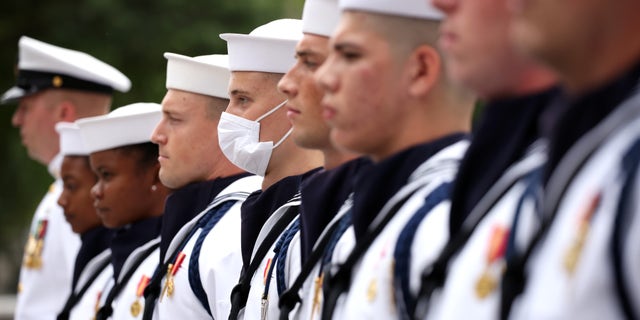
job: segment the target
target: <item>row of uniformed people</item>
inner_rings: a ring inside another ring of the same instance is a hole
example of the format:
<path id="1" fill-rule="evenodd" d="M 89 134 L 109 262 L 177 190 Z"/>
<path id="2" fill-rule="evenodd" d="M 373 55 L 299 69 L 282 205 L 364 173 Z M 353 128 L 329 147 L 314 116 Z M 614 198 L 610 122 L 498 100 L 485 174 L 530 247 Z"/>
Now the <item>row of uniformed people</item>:
<path id="1" fill-rule="evenodd" d="M 279 104 L 275 84 L 289 68 L 284 55 L 296 44 L 294 21 L 276 21 L 256 29 L 249 35 L 227 35 L 232 75 L 229 87 L 231 99 L 217 126 L 221 150 L 236 166 L 264 177 L 261 190 L 250 195 L 242 205 L 229 203 L 240 210 L 240 251 L 229 252 L 228 260 L 215 261 L 222 239 L 210 240 L 226 230 L 212 229 L 228 208 L 206 182 L 232 187 L 232 181 L 216 181 L 229 176 L 242 180 L 240 172 L 193 177 L 170 163 L 195 151 L 171 153 L 170 134 L 180 147 L 199 134 L 180 135 L 180 125 L 193 120 L 171 107 L 176 94 L 200 94 L 191 81 L 171 87 L 163 102 L 164 118 L 153 137 L 160 146 L 161 182 L 184 193 L 184 199 L 175 198 L 176 211 L 165 208 L 162 243 L 166 250 L 145 294 L 147 317 L 172 317 L 194 311 L 193 317 L 225 317 L 229 308 L 233 318 L 278 317 L 279 307 L 301 318 L 377 317 L 484 318 L 508 317 L 514 288 L 522 284 L 520 258 L 527 258 L 529 242 L 539 243 L 533 229 L 540 223 L 545 233 L 551 224 L 536 214 L 540 200 L 549 151 L 547 145 L 558 143 L 544 131 L 558 111 L 549 101 L 555 94 L 553 74 L 514 51 L 503 28 L 498 42 L 477 44 L 479 49 L 490 48 L 495 55 L 477 55 L 475 65 L 456 55 L 453 47 L 444 46 L 451 77 L 490 101 L 471 148 L 465 157 L 454 189 L 453 179 L 465 150 L 472 99 L 444 77 L 441 57 L 434 48 L 440 15 L 423 1 L 414 1 L 401 8 L 390 2 L 340 1 L 343 12 L 338 29 L 332 32 L 338 13 L 335 3 L 319 0 L 306 2 L 303 18 L 305 34 L 295 49 L 298 62 L 280 82 L 279 88 L 290 100 Z M 506 11 L 485 20 L 459 7 L 437 2 L 450 21 L 477 21 L 477 25 L 461 29 L 459 34 L 500 25 L 511 18 Z M 578 264 L 585 236 L 581 221 L 575 246 L 569 246 L 564 264 L 570 279 Z M 545 308 L 555 317 L 572 313 L 591 300 L 587 299 Z M 527 318 L 539 303 L 528 291 L 516 314 Z M 549 293 L 548 272 L 532 282 L 533 295 Z M 619 315 L 613 301 L 606 301 L 592 314 Z M 596 212 L 601 197 L 588 197 L 587 220 Z M 235 275 L 241 279 L 232 292 L 233 280 L 222 286 L 218 274 Z M 242 269 L 214 267 L 221 262 L 242 261 Z M 493 149 L 500 162 L 487 164 L 486 153 Z M 177 161 L 195 171 L 201 168 L 186 158 Z M 507 276 L 501 304 L 500 289 L 505 263 Z M 491 74 L 502 67 L 504 76 L 488 82 Z M 634 134 L 616 146 L 624 153 Z M 285 106 L 294 131 L 282 120 Z M 210 241 L 210 255 L 196 253 Z M 247 196 L 238 194 L 228 202 L 242 201 Z M 269 55 L 259 55 L 260 49 L 272 49 Z M 327 64 L 316 70 L 331 51 Z M 617 157 L 607 159 L 615 169 Z M 314 154 L 299 147 L 321 150 Z M 573 197 L 584 199 L 584 193 L 576 192 Z M 406 29 L 422 31 L 409 36 Z M 199 66 L 195 58 L 183 60 Z M 298 147 L 286 139 L 290 133 Z M 354 158 L 357 153 L 372 160 Z M 549 244 L 550 251 L 563 249 Z M 448 210 L 451 191 L 453 207 Z M 332 35 L 332 47 L 325 46 Z M 191 207 L 194 198 L 199 206 Z"/>

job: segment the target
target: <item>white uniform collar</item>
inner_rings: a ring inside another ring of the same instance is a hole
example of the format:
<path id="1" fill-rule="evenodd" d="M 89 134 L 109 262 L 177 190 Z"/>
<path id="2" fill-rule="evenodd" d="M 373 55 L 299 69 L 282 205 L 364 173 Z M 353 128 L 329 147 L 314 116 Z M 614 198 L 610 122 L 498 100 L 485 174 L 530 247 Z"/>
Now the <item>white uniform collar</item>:
<path id="1" fill-rule="evenodd" d="M 60 170 L 62 163 L 63 157 L 61 153 L 59 153 L 49 162 L 48 166 L 48 170 L 51 175 L 56 179 L 60 179 Z"/>

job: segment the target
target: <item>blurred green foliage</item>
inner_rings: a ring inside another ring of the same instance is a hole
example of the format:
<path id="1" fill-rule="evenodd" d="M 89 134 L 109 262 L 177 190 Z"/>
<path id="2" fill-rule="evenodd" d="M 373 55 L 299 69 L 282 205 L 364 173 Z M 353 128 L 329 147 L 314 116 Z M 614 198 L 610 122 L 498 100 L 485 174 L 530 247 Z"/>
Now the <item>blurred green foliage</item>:
<path id="1" fill-rule="evenodd" d="M 125 73 L 133 83 L 132 90 L 125 94 L 115 94 L 113 107 L 141 101 L 160 102 L 165 92 L 166 61 L 163 56 L 163 52 L 172 52 L 192 56 L 226 52 L 226 43 L 217 36 L 221 33 L 228 32 L 247 33 L 255 27 L 271 20 L 285 17 L 300 18 L 303 0 L 188 0 L 87 0 L 83 1 L 63 0 L 50 1 L 24 0 L 4 1 L 0 16 L 0 77 L 0 90 L 7 90 L 14 83 L 14 70 L 17 59 L 17 43 L 20 36 L 25 35 L 60 46 L 86 52 L 114 66 Z M 20 263 L 22 246 L 33 212 L 52 180 L 44 167 L 29 159 L 20 142 L 18 131 L 9 124 L 15 106 L 0 106 L 0 274 L 0 292 L 13 292 L 17 281 L 17 269 Z"/>

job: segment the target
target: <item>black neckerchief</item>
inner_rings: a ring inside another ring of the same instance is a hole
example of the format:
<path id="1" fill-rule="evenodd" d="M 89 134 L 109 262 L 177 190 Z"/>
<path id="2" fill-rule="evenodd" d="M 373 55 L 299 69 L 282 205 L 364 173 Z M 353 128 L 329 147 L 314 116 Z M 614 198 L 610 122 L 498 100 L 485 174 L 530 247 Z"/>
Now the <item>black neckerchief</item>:
<path id="1" fill-rule="evenodd" d="M 640 61 L 638 63 L 618 77 L 597 89 L 573 99 L 566 107 L 551 130 L 550 139 L 549 159 L 545 172 L 545 184 L 551 174 L 565 154 L 576 141 L 593 128 L 602 120 L 608 116 L 615 109 L 630 95 L 638 84 L 640 77 Z"/>
<path id="2" fill-rule="evenodd" d="M 89 262 L 94 258 L 105 250 L 108 249 L 113 237 L 114 231 L 106 228 L 102 226 L 98 226 L 80 235 L 81 241 L 81 246 L 76 257 L 72 284 L 72 288 L 76 288 L 77 282 L 82 272 Z"/>
<path id="3" fill-rule="evenodd" d="M 474 129 L 472 142 L 462 161 L 452 190 L 450 216 L 450 234 L 455 234 L 467 216 L 486 192 L 500 177 L 508 167 L 523 156 L 526 150 L 540 135 L 538 128 L 540 119 L 545 109 L 555 97 L 559 95 L 559 88 L 552 88 L 536 94 L 490 102 L 486 105 L 480 120 Z"/>
<path id="4" fill-rule="evenodd" d="M 301 200 L 300 223 L 302 251 L 301 254 L 303 264 L 306 260 L 306 258 L 311 251 L 316 241 L 325 228 L 337 213 L 348 197 L 352 193 L 356 174 L 362 168 L 372 163 L 368 158 L 359 158 L 347 162 L 331 170 L 323 170 L 304 180 L 301 186 Z"/>
<path id="5" fill-rule="evenodd" d="M 241 243 L 243 263 L 246 267 L 249 265 L 255 242 L 263 225 L 274 212 L 292 198 L 299 190 L 303 176 L 311 176 L 310 172 L 300 175 L 286 177 L 275 183 L 267 189 L 263 191 L 259 190 L 251 194 L 243 203 L 241 207 Z"/>
<path id="6" fill-rule="evenodd" d="M 162 219 L 160 253 L 160 261 L 163 261 L 169 246 L 171 242 L 180 229 L 206 208 L 211 202 L 220 192 L 231 184 L 239 179 L 251 175 L 247 173 L 243 173 L 237 175 L 201 182 L 192 183 L 177 190 L 167 197 L 164 214 Z"/>
<path id="7" fill-rule="evenodd" d="M 121 270 L 125 261 L 134 250 L 148 242 L 159 236 L 161 227 L 161 218 L 163 217 L 159 216 L 132 223 L 116 230 L 115 231 L 115 235 L 112 240 L 111 245 L 112 254 L 111 259 L 114 272 L 114 279 L 118 279 Z"/>
<path id="8" fill-rule="evenodd" d="M 464 133 L 454 133 L 430 142 L 411 147 L 377 163 L 371 165 L 359 171 L 355 181 L 354 192 L 354 201 L 352 213 L 353 217 L 353 223 L 356 239 L 358 239 L 364 235 L 370 224 L 386 203 L 392 197 L 404 186 L 415 169 L 439 151 L 467 137 Z"/>

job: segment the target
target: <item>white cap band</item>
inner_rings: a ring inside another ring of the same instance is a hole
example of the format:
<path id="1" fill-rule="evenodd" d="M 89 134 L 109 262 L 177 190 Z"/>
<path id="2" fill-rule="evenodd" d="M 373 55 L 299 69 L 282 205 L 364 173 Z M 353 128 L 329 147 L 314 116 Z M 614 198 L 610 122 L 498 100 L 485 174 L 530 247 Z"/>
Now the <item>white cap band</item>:
<path id="1" fill-rule="evenodd" d="M 75 122 L 80 129 L 80 133 L 87 149 L 91 153 L 115 148 L 124 146 L 150 142 L 152 133 L 162 116 L 161 105 L 154 103 L 135 103 L 118 108 L 106 115 L 80 119 Z"/>
<path id="2" fill-rule="evenodd" d="M 228 99 L 228 86 L 230 75 L 228 59 L 228 55 L 211 55 L 192 57 L 171 53 L 165 53 L 164 56 L 167 60 L 167 72 L 166 85 L 167 89 L 176 89 L 199 94 Z"/>

